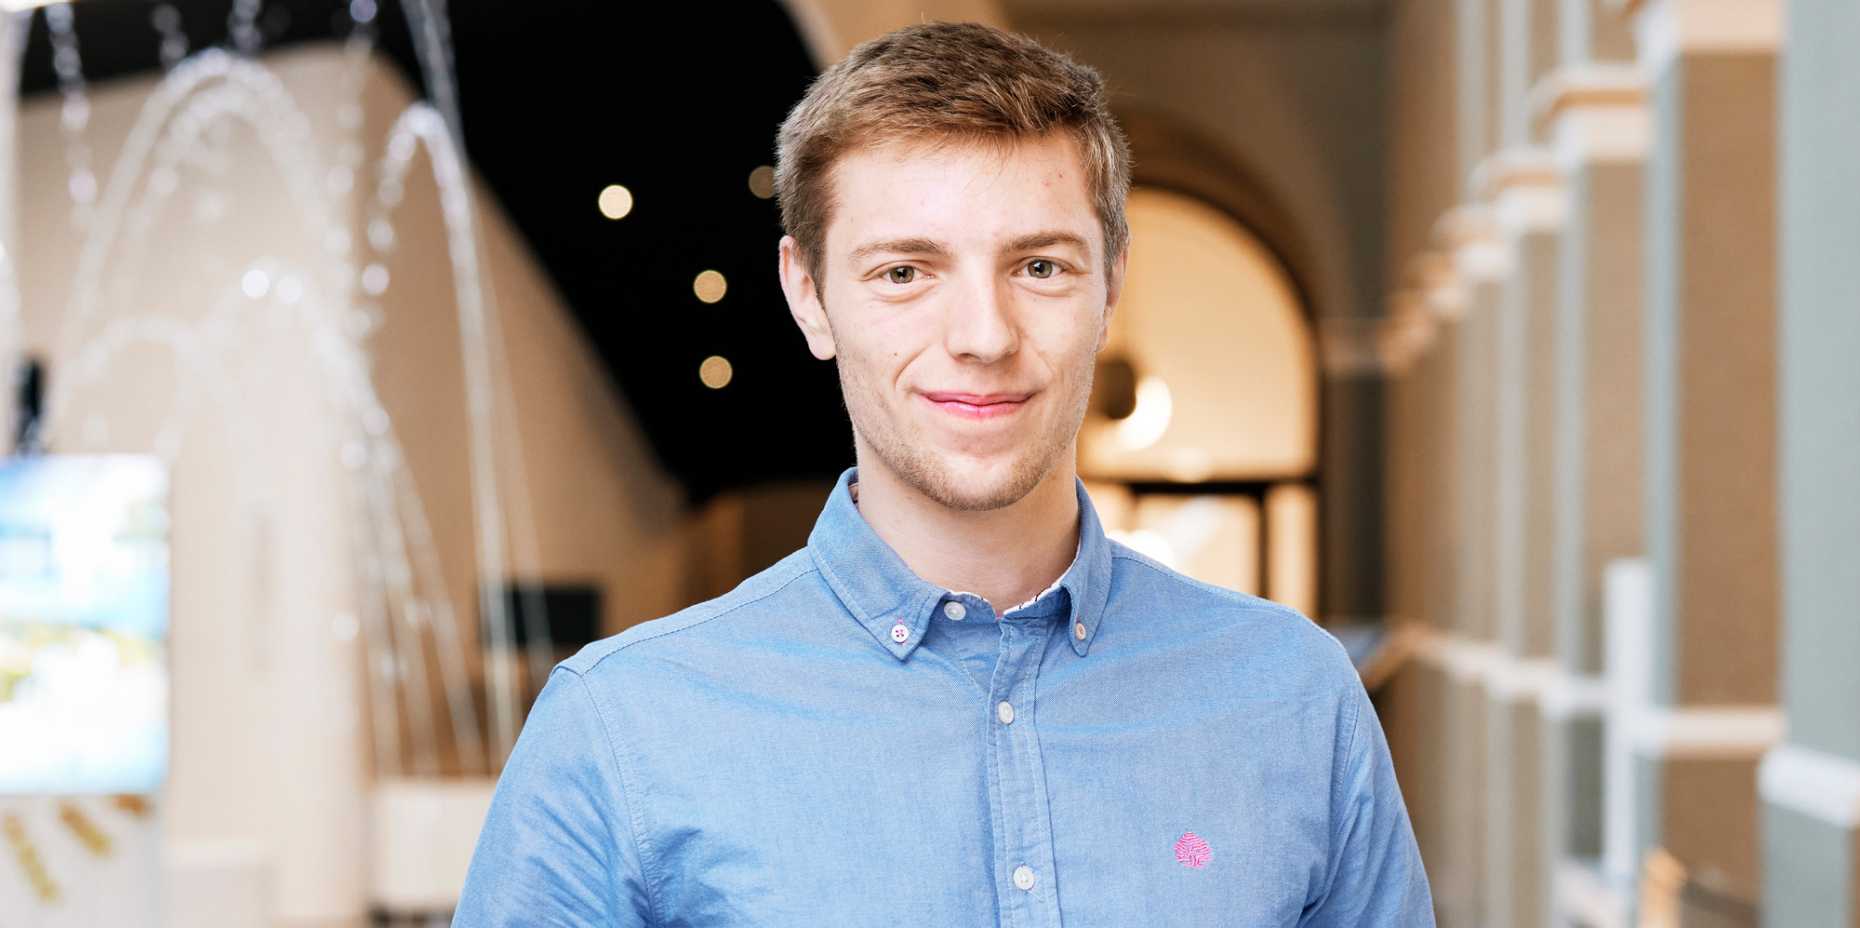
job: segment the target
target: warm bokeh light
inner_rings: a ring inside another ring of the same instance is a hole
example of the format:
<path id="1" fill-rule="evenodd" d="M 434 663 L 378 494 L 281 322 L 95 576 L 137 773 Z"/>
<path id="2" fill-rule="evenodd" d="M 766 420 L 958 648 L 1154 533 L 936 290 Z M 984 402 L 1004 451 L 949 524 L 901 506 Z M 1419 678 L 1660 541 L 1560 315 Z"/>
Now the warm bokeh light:
<path id="1" fill-rule="evenodd" d="M 771 199 L 774 194 L 774 171 L 772 166 L 764 165 L 756 168 L 750 173 L 748 181 L 749 188 L 756 197 L 763 199 Z"/>
<path id="2" fill-rule="evenodd" d="M 1172 398 L 1166 382 L 1156 376 L 1145 376 L 1139 381 L 1136 392 L 1136 406 L 1130 415 L 1119 421 L 1116 427 L 1117 437 L 1126 449 L 1134 451 L 1146 448 L 1156 443 L 1168 429 L 1173 409 Z"/>
<path id="3" fill-rule="evenodd" d="M 718 355 L 709 356 L 700 364 L 699 373 L 699 379 L 706 386 L 712 389 L 721 389 L 729 384 L 733 377 L 733 368 L 728 359 Z"/>
<path id="4" fill-rule="evenodd" d="M 607 218 L 617 220 L 625 217 L 632 211 L 634 200 L 633 195 L 627 187 L 618 184 L 605 187 L 600 193 L 598 202 L 601 213 Z"/>
<path id="5" fill-rule="evenodd" d="M 714 270 L 706 270 L 697 275 L 693 284 L 694 294 L 703 302 L 713 304 L 719 302 L 725 295 L 727 291 L 727 281 L 723 274 Z"/>

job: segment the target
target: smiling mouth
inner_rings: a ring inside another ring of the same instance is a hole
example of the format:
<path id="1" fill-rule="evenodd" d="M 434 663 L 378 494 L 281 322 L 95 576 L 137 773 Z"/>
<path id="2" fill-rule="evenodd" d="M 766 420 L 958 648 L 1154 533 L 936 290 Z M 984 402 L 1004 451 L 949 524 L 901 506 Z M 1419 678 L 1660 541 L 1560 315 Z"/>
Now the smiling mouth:
<path id="1" fill-rule="evenodd" d="M 961 418 L 973 420 L 988 420 L 1009 416 L 1023 408 L 1032 394 L 1026 393 L 1004 394 L 977 394 L 950 392 L 928 392 L 920 395 L 935 408 Z"/>

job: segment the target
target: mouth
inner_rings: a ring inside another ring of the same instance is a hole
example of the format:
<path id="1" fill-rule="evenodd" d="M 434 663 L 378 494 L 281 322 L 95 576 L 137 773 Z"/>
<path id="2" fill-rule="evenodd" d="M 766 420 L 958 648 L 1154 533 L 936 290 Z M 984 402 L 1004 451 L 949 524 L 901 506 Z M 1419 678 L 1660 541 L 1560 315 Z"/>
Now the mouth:
<path id="1" fill-rule="evenodd" d="M 990 420 L 1010 416 L 1024 407 L 1033 394 L 1029 393 L 1010 393 L 982 394 L 932 391 L 919 394 L 936 409 L 960 418 L 972 420 Z"/>

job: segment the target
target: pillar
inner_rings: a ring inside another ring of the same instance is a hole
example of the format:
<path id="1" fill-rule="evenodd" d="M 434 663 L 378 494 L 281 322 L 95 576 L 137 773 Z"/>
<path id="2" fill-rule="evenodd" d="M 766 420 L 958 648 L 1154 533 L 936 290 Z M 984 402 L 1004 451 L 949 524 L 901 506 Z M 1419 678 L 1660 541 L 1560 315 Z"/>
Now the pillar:
<path id="1" fill-rule="evenodd" d="M 1381 319 L 1345 317 L 1321 320 L 1319 327 L 1322 383 L 1320 461 L 1323 484 L 1320 541 L 1323 569 L 1319 600 L 1325 625 L 1384 621 L 1385 576 L 1382 563 L 1384 430 L 1384 375 L 1376 341 Z"/>
<path id="2" fill-rule="evenodd" d="M 1497 131 L 1492 121 L 1497 89 L 1490 66 L 1497 53 L 1496 45 L 1491 40 L 1496 20 L 1495 0 L 1455 0 L 1454 31 L 1456 62 L 1456 132 L 1458 164 L 1468 173 L 1460 177 L 1461 184 L 1468 182 L 1470 169 L 1493 150 Z"/>
<path id="3" fill-rule="evenodd" d="M 1779 309 L 1780 411 L 1779 433 L 1782 633 L 1781 693 L 1787 718 L 1787 741 L 1767 754 L 1761 769 L 1764 919 L 1770 925 L 1860 926 L 1860 729 L 1853 716 L 1860 703 L 1860 676 L 1852 667 L 1860 647 L 1854 604 L 1860 601 L 1860 495 L 1854 494 L 1854 476 L 1860 473 L 1860 417 L 1853 411 L 1860 384 L 1860 281 L 1853 266 L 1860 244 L 1860 70 L 1853 55 L 1860 44 L 1860 8 L 1848 3 L 1791 3 L 1781 80 L 1780 305 Z"/>
<path id="4" fill-rule="evenodd" d="M 1445 492 L 1453 494 L 1452 603 L 1443 717 L 1448 743 L 1444 780 L 1459 796 L 1447 812 L 1446 839 L 1454 885 L 1450 886 L 1442 919 L 1456 925 L 1489 925 L 1504 895 L 1492 886 L 1510 871 L 1502 842 L 1495 843 L 1485 799 L 1494 776 L 1487 737 L 1489 692 L 1499 653 L 1494 643 L 1499 585 L 1494 577 L 1497 491 L 1497 354 L 1499 302 L 1510 261 L 1486 207 L 1469 206 L 1456 209 L 1443 220 L 1442 238 L 1453 251 L 1454 282 L 1445 297 L 1458 317 L 1450 330 L 1452 433 L 1452 481 Z"/>
<path id="5" fill-rule="evenodd" d="M 1422 292 L 1409 283 L 1393 295 L 1377 342 L 1386 375 L 1386 458 L 1384 498 L 1388 501 L 1384 543 L 1390 624 L 1389 650 L 1398 655 L 1382 684 L 1383 716 L 1397 775 L 1425 864 L 1438 852 L 1434 829 L 1439 819 L 1436 809 L 1442 795 L 1437 789 L 1436 741 L 1438 714 L 1434 700 L 1436 668 L 1428 661 L 1406 659 L 1425 649 L 1434 635 L 1422 605 L 1421 591 L 1426 551 L 1421 519 L 1429 476 L 1425 470 L 1424 445 L 1431 433 L 1426 397 L 1427 355 L 1436 325 Z"/>
<path id="6" fill-rule="evenodd" d="M 1400 465 L 1392 492 L 1403 499 L 1391 543 L 1411 549 L 1399 562 L 1410 579 L 1396 586 L 1403 604 L 1405 646 L 1416 659 L 1406 662 L 1395 678 L 1395 703 L 1403 715 L 1389 729 L 1404 728 L 1408 757 L 1396 762 L 1442 924 L 1451 925 L 1475 885 L 1465 871 L 1466 857 L 1453 843 L 1460 826 L 1460 794 L 1452 779 L 1460 732 L 1451 724 L 1459 707 L 1453 700 L 1457 530 L 1456 434 L 1457 430 L 1456 350 L 1463 307 L 1449 251 L 1433 251 L 1414 258 L 1404 277 L 1404 290 L 1393 302 L 1400 349 L 1398 401 L 1401 440 L 1395 447 Z"/>
<path id="7" fill-rule="evenodd" d="M 1484 168 L 1500 235 L 1509 261 L 1494 306 L 1494 350 L 1489 387 L 1496 399 L 1492 440 L 1496 442 L 1493 517 L 1495 640 L 1502 658 L 1488 682 L 1487 730 L 1488 772 L 1486 821 L 1490 858 L 1505 869 L 1488 875 L 1489 915 L 1495 923 L 1528 928 L 1546 923 L 1550 876 L 1543 846 L 1542 699 L 1552 665 L 1554 634 L 1549 605 L 1548 541 L 1553 532 L 1554 500 L 1547 489 L 1552 477 L 1554 326 L 1559 234 L 1566 210 L 1563 190 L 1548 155 L 1534 149 L 1509 149 Z"/>
<path id="8" fill-rule="evenodd" d="M 1652 588 L 1649 706 L 1639 713 L 1634 739 L 1636 842 L 1642 858 L 1658 849 L 1681 887 L 1679 906 L 1753 915 L 1761 884 L 1757 831 L 1757 761 L 1781 731 L 1775 688 L 1778 614 L 1775 317 L 1775 79 L 1781 15 L 1780 0 L 1645 0 L 1631 5 L 1639 65 L 1650 81 L 1652 137 L 1645 179 L 1645 533 Z"/>
<path id="9" fill-rule="evenodd" d="M 1554 409 L 1550 432 L 1551 479 L 1534 487 L 1553 520 L 1547 553 L 1549 625 L 1553 630 L 1554 669 L 1544 698 L 1542 776 L 1551 787 L 1543 794 L 1543 853 L 1560 891 L 1553 907 L 1559 912 L 1618 910 L 1632 888 L 1608 885 L 1599 868 L 1603 839 L 1605 715 L 1603 624 L 1604 570 L 1609 562 L 1641 554 L 1643 531 L 1641 515 L 1642 176 L 1649 130 L 1643 82 L 1629 66 L 1573 61 L 1541 84 L 1536 94 L 1538 119 L 1551 143 L 1569 201 L 1560 247 L 1552 333 Z M 1596 901 L 1596 888 L 1612 898 Z"/>
<path id="10" fill-rule="evenodd" d="M 1498 0 L 1500 8 L 1500 69 L 1498 87 L 1501 103 L 1500 143 L 1507 150 L 1532 145 L 1536 140 L 1538 125 L 1532 120 L 1529 98 L 1534 87 L 1557 66 L 1561 36 L 1559 28 L 1561 0 Z"/>

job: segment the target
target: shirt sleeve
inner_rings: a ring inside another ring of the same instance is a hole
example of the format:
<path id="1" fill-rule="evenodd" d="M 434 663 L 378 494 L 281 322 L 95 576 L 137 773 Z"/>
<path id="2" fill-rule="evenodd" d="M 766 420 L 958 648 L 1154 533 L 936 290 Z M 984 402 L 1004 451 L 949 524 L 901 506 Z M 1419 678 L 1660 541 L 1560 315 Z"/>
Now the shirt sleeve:
<path id="1" fill-rule="evenodd" d="M 1398 787 L 1386 738 L 1362 683 L 1352 675 L 1351 693 L 1345 697 L 1346 711 L 1355 717 L 1332 791 L 1333 836 L 1328 882 L 1321 896 L 1307 907 L 1299 925 L 1311 928 L 1344 928 L 1348 926 L 1431 926 L 1435 924 L 1431 895 L 1407 811 Z"/>
<path id="2" fill-rule="evenodd" d="M 557 665 L 539 694 L 501 775 L 473 855 L 453 922 L 454 928 L 504 928 L 508 926 L 648 926 L 651 922 L 646 885 L 611 736 L 585 681 L 576 671 Z"/>

